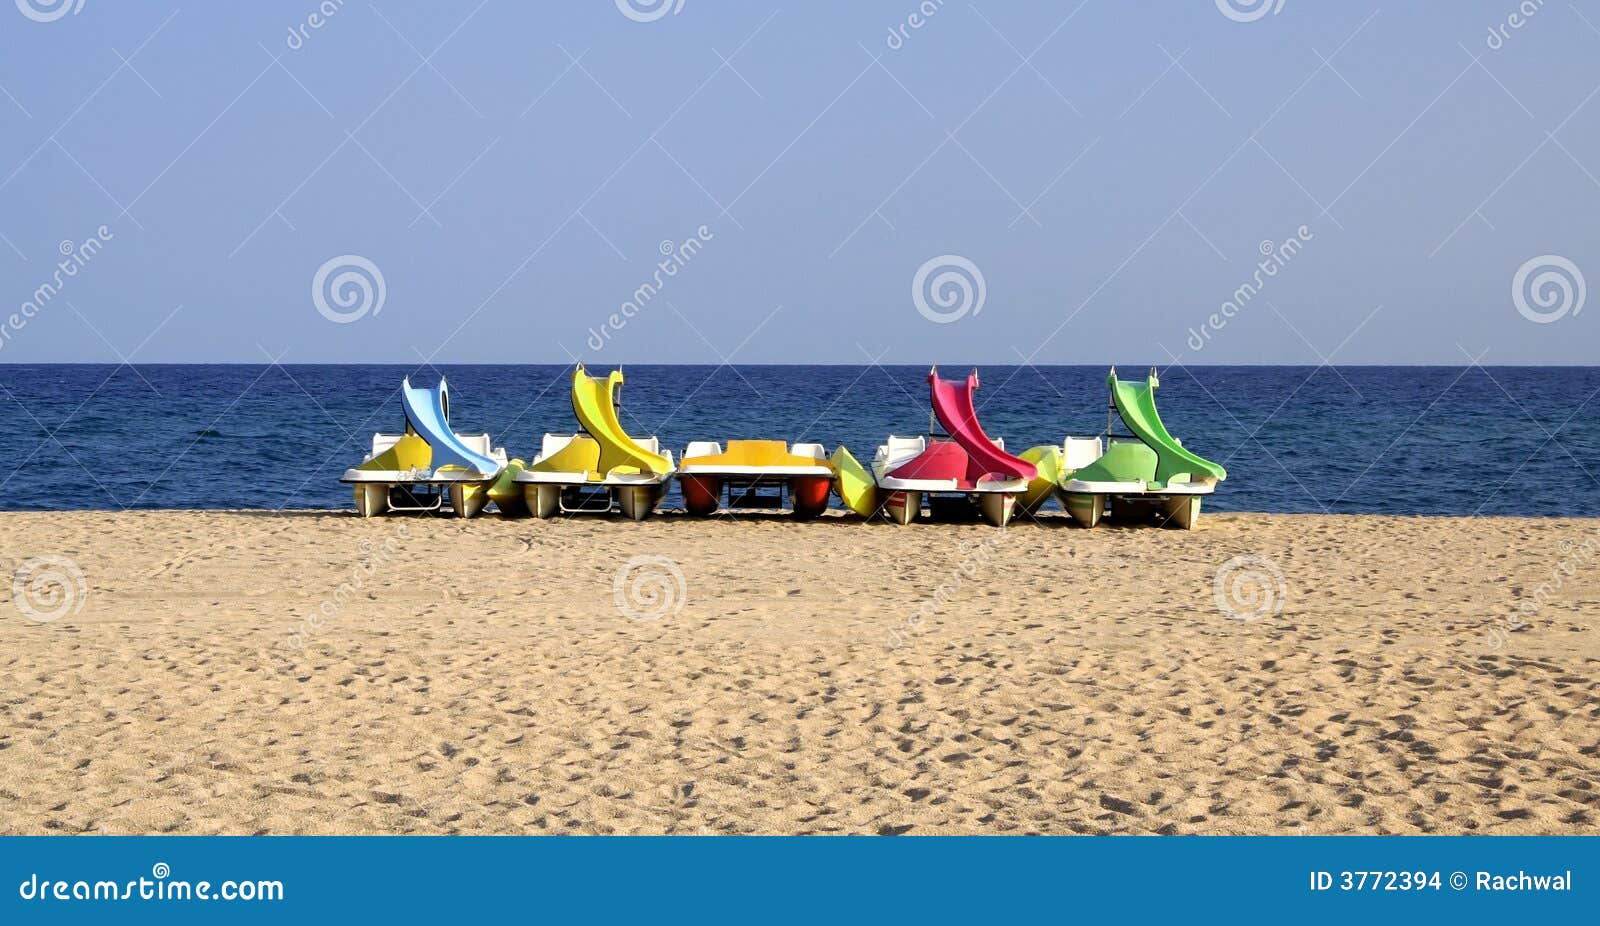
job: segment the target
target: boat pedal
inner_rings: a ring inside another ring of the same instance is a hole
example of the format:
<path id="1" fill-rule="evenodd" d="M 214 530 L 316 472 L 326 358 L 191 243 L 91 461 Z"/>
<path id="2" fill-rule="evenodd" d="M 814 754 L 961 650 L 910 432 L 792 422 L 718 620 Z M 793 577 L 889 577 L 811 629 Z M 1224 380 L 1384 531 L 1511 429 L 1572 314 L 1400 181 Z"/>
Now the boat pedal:
<path id="1" fill-rule="evenodd" d="M 563 513 L 578 513 L 609 512 L 612 507 L 612 498 L 610 489 L 601 487 L 574 487 L 563 487 L 560 500 L 560 507 Z"/>
<path id="2" fill-rule="evenodd" d="M 731 479 L 727 484 L 727 507 L 749 509 L 780 509 L 784 507 L 784 483 L 775 484 L 756 481 L 735 483 Z"/>
<path id="3" fill-rule="evenodd" d="M 390 487 L 388 497 L 388 508 L 393 511 L 408 512 L 432 512 L 441 510 L 444 500 L 444 492 L 417 487 L 396 485 Z"/>

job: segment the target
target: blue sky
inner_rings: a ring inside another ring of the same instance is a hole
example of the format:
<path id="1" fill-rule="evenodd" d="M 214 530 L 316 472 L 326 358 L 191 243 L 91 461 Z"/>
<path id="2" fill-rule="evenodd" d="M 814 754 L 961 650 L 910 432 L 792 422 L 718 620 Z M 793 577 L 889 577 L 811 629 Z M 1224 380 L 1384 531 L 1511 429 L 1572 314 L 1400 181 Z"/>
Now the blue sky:
<path id="1" fill-rule="evenodd" d="M 1548 2 L 1524 18 L 1512 2 L 1429 4 L 1191 2 L 819 3 L 599 0 L 583 3 L 374 3 L 312 4 L 191 4 L 16 0 L 0 16 L 0 361 L 566 362 L 1147 363 L 1548 363 L 1592 363 L 1600 346 L 1600 309 L 1581 310 L 1578 279 L 1600 274 L 1600 11 Z"/>

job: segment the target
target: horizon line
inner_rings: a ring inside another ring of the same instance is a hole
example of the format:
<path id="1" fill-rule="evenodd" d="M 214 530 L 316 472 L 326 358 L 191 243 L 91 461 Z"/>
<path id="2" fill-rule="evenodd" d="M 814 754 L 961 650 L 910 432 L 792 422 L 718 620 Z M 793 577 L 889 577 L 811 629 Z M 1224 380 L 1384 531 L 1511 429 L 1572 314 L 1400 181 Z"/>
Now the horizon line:
<path id="1" fill-rule="evenodd" d="M 592 361 L 442 361 L 421 363 L 389 360 L 350 361 L 299 361 L 285 362 L 250 360 L 58 361 L 20 361 L 0 360 L 0 367 L 53 367 L 72 366 L 95 367 L 222 366 L 260 367 L 282 366 L 387 366 L 420 369 L 431 367 L 572 367 L 581 362 L 587 365 Z M 1494 369 L 1543 368 L 1600 369 L 1600 364 L 1574 361 L 1475 363 L 1414 361 L 1401 363 L 1372 361 L 1343 363 L 1276 362 L 1232 362 L 1148 363 L 1157 369 L 1180 368 L 1326 368 L 1335 369 L 1368 368 L 1414 368 L 1469 369 L 1475 366 Z M 921 367 L 933 361 L 882 363 L 868 363 L 837 361 L 769 361 L 734 363 L 710 361 L 604 361 L 593 365 L 609 367 L 635 366 L 656 367 L 811 367 L 826 366 L 849 367 Z M 1114 367 L 1115 363 L 1097 362 L 1029 363 L 974 361 L 963 360 L 956 364 L 1003 368 L 1031 368 L 1041 369 Z M 1147 366 L 1145 361 L 1122 364 L 1131 368 Z"/>

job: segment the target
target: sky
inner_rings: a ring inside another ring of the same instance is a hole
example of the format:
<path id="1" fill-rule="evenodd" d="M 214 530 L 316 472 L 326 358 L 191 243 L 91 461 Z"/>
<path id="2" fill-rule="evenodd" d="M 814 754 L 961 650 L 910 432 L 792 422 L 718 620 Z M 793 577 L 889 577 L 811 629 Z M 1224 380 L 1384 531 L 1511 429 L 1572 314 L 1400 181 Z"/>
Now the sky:
<path id="1" fill-rule="evenodd" d="M 1600 352 L 1600 309 L 1584 310 L 1587 274 L 1600 273 L 1600 4 L 1464 2 L 1407 5 L 1283 0 L 764 3 L 703 0 L 193 3 L 17 0 L 0 10 L 0 362 L 865 363 L 1592 363 Z"/>

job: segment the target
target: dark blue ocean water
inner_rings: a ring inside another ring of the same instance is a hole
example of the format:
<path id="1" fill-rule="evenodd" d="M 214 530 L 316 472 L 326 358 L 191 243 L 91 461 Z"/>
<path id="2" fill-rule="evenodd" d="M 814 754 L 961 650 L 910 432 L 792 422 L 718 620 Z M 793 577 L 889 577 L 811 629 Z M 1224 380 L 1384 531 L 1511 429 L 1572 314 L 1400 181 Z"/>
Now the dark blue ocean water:
<path id="1" fill-rule="evenodd" d="M 487 431 L 514 456 L 532 458 L 543 432 L 575 429 L 569 402 L 570 368 L 552 366 L 469 366 L 465 367 L 180 365 L 0 365 L 0 509 L 125 508 L 348 508 L 352 501 L 337 477 L 363 457 L 375 430 L 398 431 L 404 426 L 397 388 L 404 374 L 430 385 L 444 371 L 452 392 L 452 419 L 458 431 Z M 1201 455 L 1224 464 L 1230 476 L 1207 505 L 1220 510 L 1600 516 L 1600 403 L 1600 368 L 1197 367 L 1164 369 L 1157 400 L 1168 429 Z M 782 366 L 628 366 L 623 394 L 623 423 L 636 435 L 658 434 L 677 456 L 689 440 L 767 437 L 847 444 L 862 459 L 889 433 L 924 433 L 929 418 L 925 367 Z M 982 424 L 1012 450 L 1105 431 L 1106 367 L 985 368 L 977 400 Z M 1121 367 L 1124 379 L 1145 374 L 1144 367 Z"/>

